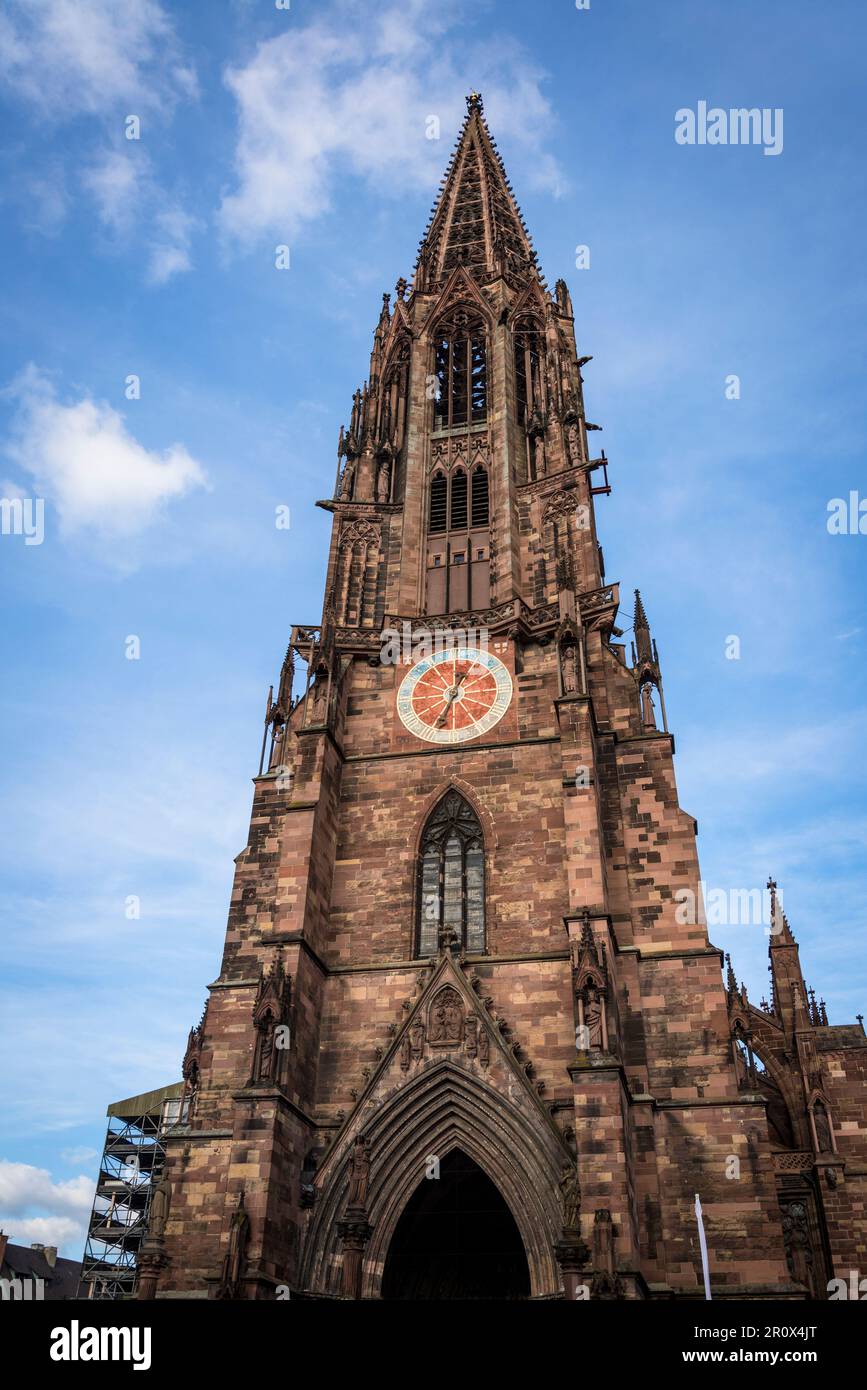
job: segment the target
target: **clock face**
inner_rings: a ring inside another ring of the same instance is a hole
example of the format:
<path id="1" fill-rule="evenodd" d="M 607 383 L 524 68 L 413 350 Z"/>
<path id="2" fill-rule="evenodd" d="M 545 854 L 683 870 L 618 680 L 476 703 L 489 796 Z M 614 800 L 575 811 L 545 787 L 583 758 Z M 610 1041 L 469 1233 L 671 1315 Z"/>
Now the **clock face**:
<path id="1" fill-rule="evenodd" d="M 509 706 L 512 694 L 512 681 L 508 670 L 499 659 L 476 648 L 461 647 L 418 661 L 403 679 L 397 695 L 397 711 L 404 726 L 418 738 L 432 743 L 457 744 L 486 733 L 498 723 Z"/>

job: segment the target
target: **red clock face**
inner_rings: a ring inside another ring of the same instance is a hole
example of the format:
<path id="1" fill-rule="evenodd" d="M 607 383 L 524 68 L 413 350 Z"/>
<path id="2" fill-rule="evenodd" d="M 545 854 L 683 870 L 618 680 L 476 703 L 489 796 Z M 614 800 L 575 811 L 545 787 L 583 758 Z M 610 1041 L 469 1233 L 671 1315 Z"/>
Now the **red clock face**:
<path id="1" fill-rule="evenodd" d="M 497 723 L 508 707 L 512 692 L 512 683 L 508 670 L 497 658 L 475 648 L 458 648 L 418 662 L 403 680 L 398 693 L 397 707 L 400 718 L 409 731 L 425 741 L 445 744 L 462 742 L 485 733 Z"/>

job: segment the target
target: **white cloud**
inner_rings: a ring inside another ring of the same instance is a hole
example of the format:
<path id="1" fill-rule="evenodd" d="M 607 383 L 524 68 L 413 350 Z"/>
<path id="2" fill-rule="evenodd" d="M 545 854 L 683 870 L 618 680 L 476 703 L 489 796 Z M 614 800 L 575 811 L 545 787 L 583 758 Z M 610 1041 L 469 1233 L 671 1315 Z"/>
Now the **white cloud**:
<path id="1" fill-rule="evenodd" d="M 457 12 L 453 6 L 430 6 L 423 0 L 386 7 L 372 22 L 369 8 L 349 0 L 326 17 L 259 44 L 249 64 L 227 70 L 226 81 L 239 107 L 239 132 L 236 153 L 237 188 L 223 199 L 220 219 L 227 234 L 246 242 L 265 232 L 287 235 L 339 202 L 341 177 L 351 173 L 392 194 L 407 187 L 428 188 L 447 163 L 450 140 L 464 113 L 464 96 L 475 84 L 481 87 L 492 126 L 523 153 L 527 181 L 556 190 L 559 177 L 555 162 L 541 147 L 551 123 L 550 109 L 540 90 L 540 78 L 521 49 L 512 43 L 481 47 L 443 40 Z M 426 122 L 431 115 L 439 117 L 442 139 L 426 138 Z M 347 43 L 347 34 L 362 27 L 368 38 L 365 44 Z M 455 54 L 465 57 L 459 68 Z"/>
<path id="2" fill-rule="evenodd" d="M 55 1184 L 49 1172 L 31 1165 L 0 1160 L 0 1209 L 6 1217 L 28 1214 L 34 1206 L 53 1214 L 77 1216 L 88 1215 L 92 1204 L 94 1186 L 92 1178 L 84 1175 Z"/>
<path id="3" fill-rule="evenodd" d="M 189 233 L 171 236 L 159 223 L 168 198 L 159 187 L 143 144 L 125 139 L 127 116 L 139 116 L 143 143 L 154 126 L 170 117 L 179 102 L 195 100 L 198 90 L 195 71 L 183 58 L 170 15 L 157 0 L 138 0 L 131 6 L 115 0 L 51 0 L 43 5 L 30 0 L 7 0 L 0 18 L 0 84 L 41 119 L 57 126 L 86 115 L 99 121 L 110 148 L 100 153 L 86 133 L 74 159 L 44 161 L 43 149 L 32 151 L 16 185 L 16 201 L 23 205 L 24 224 L 55 236 L 68 213 L 67 169 L 79 169 L 82 186 L 94 198 L 102 225 L 115 237 L 128 237 L 135 224 L 143 228 L 142 262 L 152 283 L 161 284 L 176 273 L 190 268 Z"/>
<path id="4" fill-rule="evenodd" d="M 143 182 L 147 175 L 146 157 L 138 152 L 121 152 L 112 150 L 105 153 L 82 172 L 82 181 L 85 187 L 95 198 L 101 221 L 113 232 L 120 233 L 129 228 L 141 198 Z"/>
<path id="5" fill-rule="evenodd" d="M 21 183 L 20 200 L 24 208 L 24 221 L 28 229 L 34 229 L 46 236 L 57 236 L 66 218 L 69 207 L 69 197 L 66 185 L 65 170 L 56 160 L 44 173 L 26 176 Z"/>
<path id="6" fill-rule="evenodd" d="M 10 1243 L 26 1246 L 36 1243 L 55 1246 L 62 1258 L 81 1259 L 87 1232 L 87 1216 L 79 1221 L 55 1215 L 47 1217 L 18 1218 L 13 1222 L 11 1232 L 6 1232 L 10 1237 Z"/>
<path id="7" fill-rule="evenodd" d="M 130 113 L 164 109 L 180 97 L 194 97 L 196 89 L 195 73 L 181 58 L 172 22 L 157 0 L 138 0 L 132 5 L 119 4 L 116 0 L 53 0 L 49 3 L 35 3 L 31 0 L 7 0 L 0 22 L 0 80 L 54 123 L 67 120 L 81 113 L 110 115 L 118 120 Z"/>
<path id="8" fill-rule="evenodd" d="M 191 270 L 190 246 L 192 234 L 200 225 L 197 219 L 177 207 L 162 210 L 155 219 L 155 230 L 151 244 L 148 277 L 152 284 L 161 285 L 167 282 L 173 275 Z"/>
<path id="9" fill-rule="evenodd" d="M 177 274 L 192 269 L 191 246 L 193 233 L 201 228 L 201 222 L 176 204 L 166 204 L 166 196 L 154 178 L 146 153 L 134 147 L 127 149 L 106 151 L 82 172 L 82 184 L 94 197 L 101 222 L 109 232 L 128 241 L 134 223 L 140 223 L 148 229 L 143 234 L 143 253 L 147 258 L 147 279 L 151 284 L 161 285 Z"/>
<path id="10" fill-rule="evenodd" d="M 67 1148 L 62 1150 L 60 1155 L 63 1161 L 72 1165 L 76 1165 L 90 1162 L 99 1157 L 98 1151 L 92 1148 L 84 1146 L 80 1146 L 72 1148 Z"/>
<path id="11" fill-rule="evenodd" d="M 72 532 L 86 528 L 108 535 L 129 536 L 146 529 L 164 503 L 182 497 L 193 488 L 206 485 L 205 471 L 182 444 L 174 443 L 161 453 L 144 448 L 129 432 L 123 417 L 108 404 L 86 397 L 72 404 L 61 404 L 49 380 L 32 365 L 25 370 L 9 390 L 19 405 L 12 439 L 7 448 L 8 456 L 33 478 L 38 492 L 57 507 L 62 530 Z"/>
<path id="12" fill-rule="evenodd" d="M 0 1229 L 5 1230 L 12 1244 L 28 1245 L 34 1242 L 54 1245 L 76 1258 L 83 1244 L 95 1190 L 94 1177 L 82 1175 L 56 1184 L 48 1171 L 31 1165 L 0 1160 Z"/>

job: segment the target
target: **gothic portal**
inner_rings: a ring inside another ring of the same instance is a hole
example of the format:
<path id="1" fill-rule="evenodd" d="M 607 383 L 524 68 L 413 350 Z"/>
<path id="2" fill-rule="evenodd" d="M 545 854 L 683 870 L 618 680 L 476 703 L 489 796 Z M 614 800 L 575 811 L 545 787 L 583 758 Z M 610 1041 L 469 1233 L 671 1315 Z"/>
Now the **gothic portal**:
<path id="1" fill-rule="evenodd" d="M 684 889 L 700 902 L 695 820 L 678 804 L 658 653 L 638 594 L 626 651 L 617 583 L 607 582 L 597 533 L 596 498 L 608 491 L 606 455 L 593 451 L 567 285 L 549 291 L 475 93 L 408 285 L 384 297 L 368 371 L 340 437 L 334 496 L 318 504 L 333 515 L 322 622 L 294 626 L 269 719 L 247 844 L 238 857 L 222 966 L 185 1055 L 186 1121 L 167 1138 L 166 1203 L 142 1253 L 140 1296 L 232 1298 L 697 1298 L 702 1288 L 693 1198 L 702 1196 L 715 1298 L 823 1298 L 830 1277 L 865 1264 L 865 1034 L 860 1024 L 833 1025 L 804 982 L 793 935 L 774 898 L 770 1002 L 753 1005 L 710 941 L 700 911 L 683 913 Z"/>

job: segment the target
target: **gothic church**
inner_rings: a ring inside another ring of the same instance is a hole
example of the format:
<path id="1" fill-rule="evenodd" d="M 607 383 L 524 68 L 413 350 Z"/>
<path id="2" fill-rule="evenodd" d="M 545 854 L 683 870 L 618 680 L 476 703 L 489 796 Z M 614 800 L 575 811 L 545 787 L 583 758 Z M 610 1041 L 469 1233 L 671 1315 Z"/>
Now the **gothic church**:
<path id="1" fill-rule="evenodd" d="M 608 490 L 607 459 L 592 447 L 569 291 L 561 279 L 550 293 L 475 93 L 420 247 L 414 278 L 383 298 L 368 374 L 339 442 L 329 557 L 321 624 L 295 625 L 268 719 L 247 844 L 238 857 L 222 965 L 183 1061 L 185 1097 L 140 1262 L 139 1297 L 247 1299 L 696 1299 L 704 1296 L 694 1198 L 701 1194 L 714 1299 L 824 1299 L 830 1279 L 867 1267 L 867 1039 L 861 1024 L 833 1024 L 803 979 L 796 942 L 774 894 L 770 1002 L 752 1003 L 709 939 L 701 912 L 683 914 L 683 889 L 700 899 L 695 820 L 678 803 L 658 651 L 637 593 L 629 651 L 618 626 L 619 586 L 606 580 L 594 499 Z M 401 635 L 399 659 L 387 655 L 385 633 Z"/>

